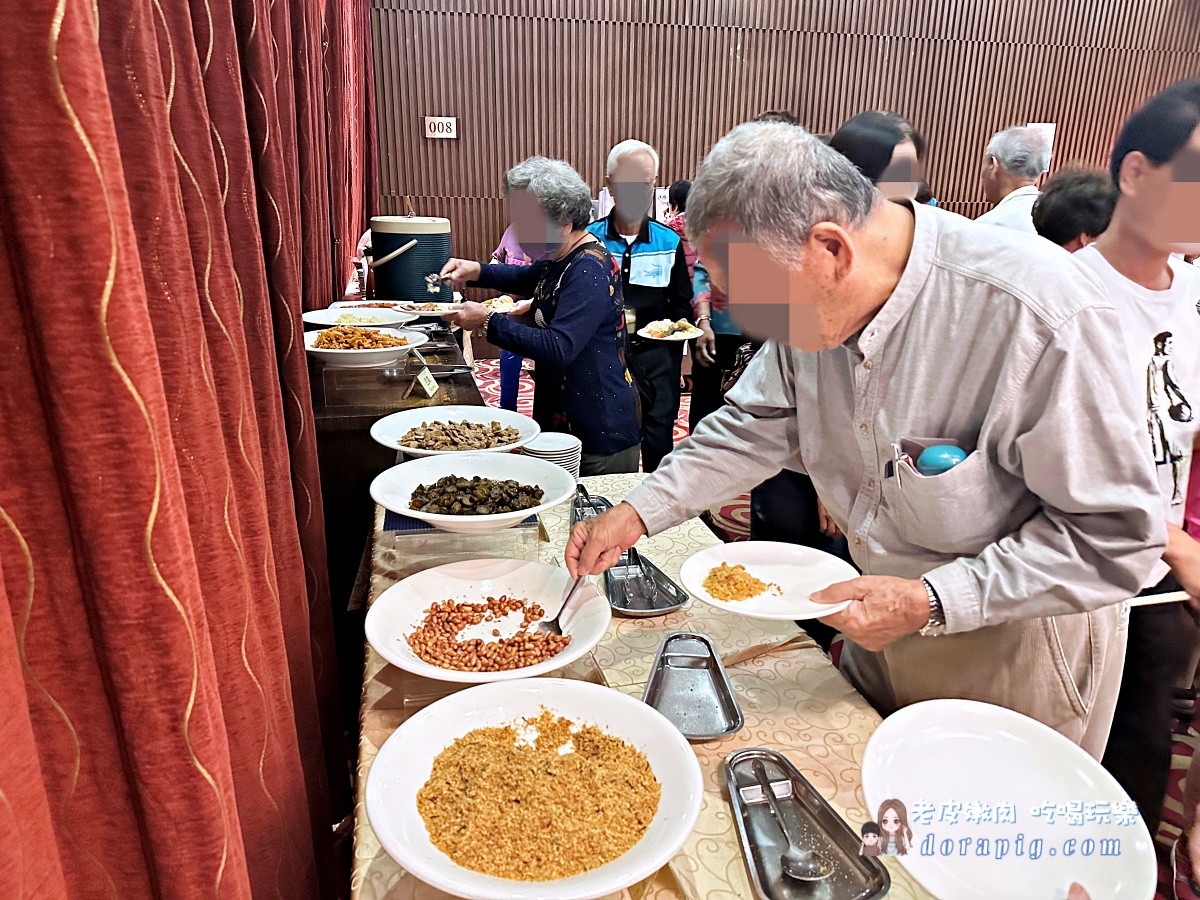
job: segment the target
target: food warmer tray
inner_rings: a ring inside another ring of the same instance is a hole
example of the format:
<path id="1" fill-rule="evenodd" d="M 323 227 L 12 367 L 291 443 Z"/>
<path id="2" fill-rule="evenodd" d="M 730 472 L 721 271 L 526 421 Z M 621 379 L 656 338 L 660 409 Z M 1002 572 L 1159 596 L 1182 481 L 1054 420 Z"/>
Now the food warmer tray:
<path id="1" fill-rule="evenodd" d="M 785 757 L 769 749 L 751 748 L 728 755 L 724 767 L 734 822 L 755 893 L 762 900 L 869 900 L 884 896 L 891 886 L 887 870 L 877 858 L 860 856 L 861 838 Z M 833 863 L 835 869 L 829 878 L 818 882 L 799 882 L 781 874 L 780 858 L 787 844 L 768 807 L 752 768 L 754 761 L 762 762 L 792 836 L 800 846 L 815 850 Z"/>
<path id="2" fill-rule="evenodd" d="M 581 482 L 577 487 L 577 491 L 570 508 L 570 526 L 572 530 L 577 522 L 585 519 L 592 518 L 607 510 L 612 508 L 613 504 L 607 498 L 597 495 L 591 495 Z"/>
<path id="3" fill-rule="evenodd" d="M 642 700 L 659 711 L 690 741 L 707 741 L 719 739 L 740 731 L 744 724 L 744 718 L 715 646 L 707 635 L 691 632 L 678 632 L 667 635 L 661 642 Z"/>
<path id="4" fill-rule="evenodd" d="M 665 615 L 679 609 L 689 601 L 690 595 L 670 579 L 651 561 L 637 552 L 633 547 L 620 556 L 620 560 L 605 573 L 605 591 L 610 605 L 615 613 L 629 617 L 649 617 Z"/>

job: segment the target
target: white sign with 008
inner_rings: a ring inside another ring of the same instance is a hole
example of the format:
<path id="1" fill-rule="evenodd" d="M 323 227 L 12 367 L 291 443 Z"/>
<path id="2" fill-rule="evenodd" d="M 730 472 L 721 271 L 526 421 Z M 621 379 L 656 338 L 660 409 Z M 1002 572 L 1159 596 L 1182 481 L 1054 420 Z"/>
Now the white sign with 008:
<path id="1" fill-rule="evenodd" d="M 437 117 L 425 116 L 424 121 L 424 134 L 425 138 L 446 139 L 457 139 L 457 117 Z"/>

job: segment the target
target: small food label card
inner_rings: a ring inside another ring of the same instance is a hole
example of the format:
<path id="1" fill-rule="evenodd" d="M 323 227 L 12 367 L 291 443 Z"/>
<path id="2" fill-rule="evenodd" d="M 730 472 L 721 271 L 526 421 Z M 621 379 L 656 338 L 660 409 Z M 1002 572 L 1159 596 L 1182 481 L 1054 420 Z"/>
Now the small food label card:
<path id="1" fill-rule="evenodd" d="M 431 398 L 438 392 L 439 386 L 435 378 L 427 366 L 421 369 L 417 376 L 417 381 L 428 397 Z"/>

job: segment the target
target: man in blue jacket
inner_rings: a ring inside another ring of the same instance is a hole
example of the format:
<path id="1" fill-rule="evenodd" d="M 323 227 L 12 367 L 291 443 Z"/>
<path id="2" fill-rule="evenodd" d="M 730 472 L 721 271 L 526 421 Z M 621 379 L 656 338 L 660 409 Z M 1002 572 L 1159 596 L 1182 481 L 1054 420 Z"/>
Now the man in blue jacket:
<path id="1" fill-rule="evenodd" d="M 644 471 L 653 472 L 673 447 L 673 430 L 680 402 L 683 343 L 640 338 L 632 332 L 660 319 L 693 321 L 692 288 L 683 245 L 677 233 L 650 218 L 649 211 L 658 174 L 659 156 L 653 148 L 641 141 L 625 140 L 613 147 L 608 156 L 605 183 L 616 204 L 610 214 L 589 226 L 589 230 L 603 241 L 621 268 L 625 306 L 637 319 L 630 337 L 629 368 L 637 381 L 642 401 L 642 462 Z"/>

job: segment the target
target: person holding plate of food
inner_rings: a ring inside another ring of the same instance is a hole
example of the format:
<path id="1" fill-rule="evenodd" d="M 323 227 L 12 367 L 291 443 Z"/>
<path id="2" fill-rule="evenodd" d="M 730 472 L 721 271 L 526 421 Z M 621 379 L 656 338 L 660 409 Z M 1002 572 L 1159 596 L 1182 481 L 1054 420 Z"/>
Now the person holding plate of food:
<path id="1" fill-rule="evenodd" d="M 604 245 L 586 230 L 592 215 L 591 189 L 567 162 L 534 156 L 512 168 L 504 177 L 512 221 L 524 252 L 535 261 L 529 266 L 490 264 L 451 258 L 441 272 L 459 289 L 469 284 L 531 298 L 508 314 L 471 301 L 446 318 L 467 330 L 484 330 L 489 341 L 503 349 L 536 361 L 534 418 L 544 430 L 573 433 L 583 444 L 581 475 L 637 472 L 641 450 L 635 386 L 625 360 L 626 333 L 620 270 Z"/>
<path id="2" fill-rule="evenodd" d="M 965 698 L 1004 706 L 1039 720 L 1099 758 L 1113 720 L 1126 644 L 1125 601 L 1137 593 L 1164 552 L 1167 534 L 1153 461 L 1146 450 L 1144 397 L 1116 360 L 1124 359 L 1120 322 L 1101 280 L 1050 242 L 884 195 L 847 158 L 799 126 L 747 122 L 720 139 L 701 166 L 689 195 L 687 232 L 716 285 L 728 293 L 731 313 L 747 333 L 770 338 L 717 410 L 622 502 L 574 528 L 565 557 L 574 576 L 603 572 L 643 535 L 659 533 L 793 465 L 810 477 L 862 574 L 810 593 L 829 610 L 820 620 L 846 635 L 839 669 L 884 715 L 926 699 Z"/>

